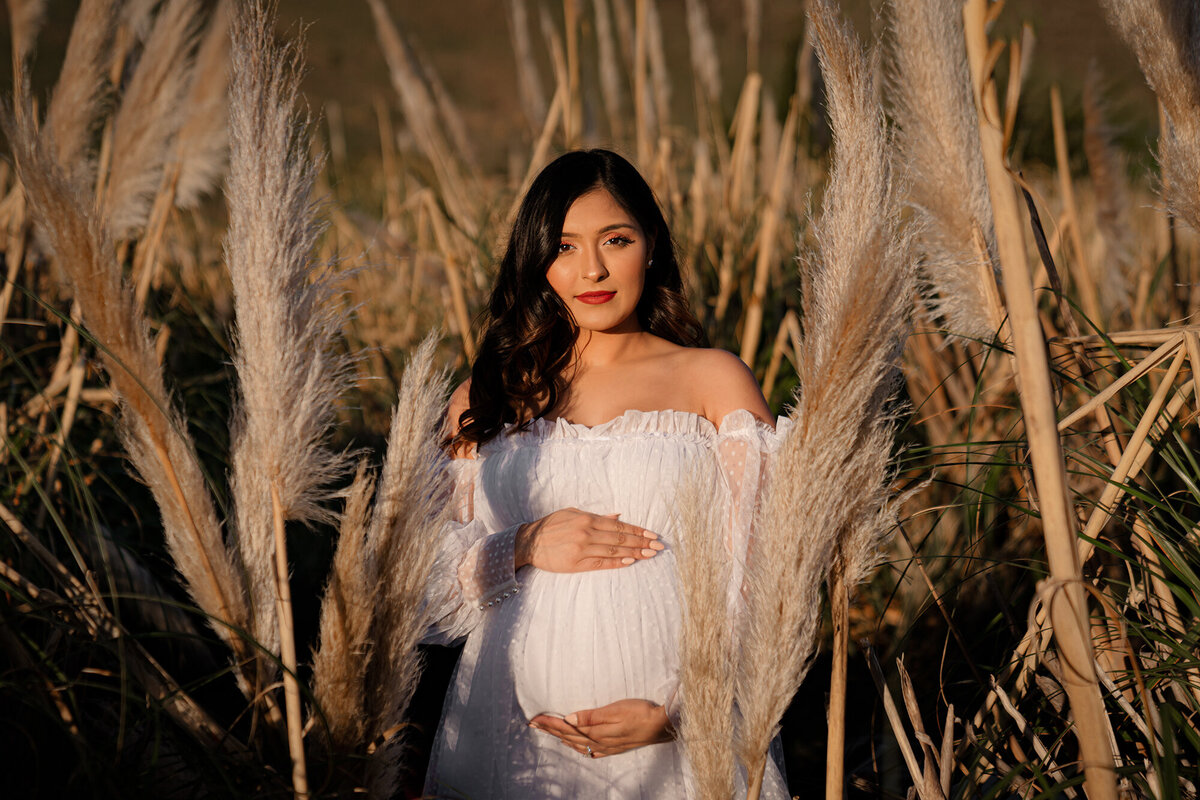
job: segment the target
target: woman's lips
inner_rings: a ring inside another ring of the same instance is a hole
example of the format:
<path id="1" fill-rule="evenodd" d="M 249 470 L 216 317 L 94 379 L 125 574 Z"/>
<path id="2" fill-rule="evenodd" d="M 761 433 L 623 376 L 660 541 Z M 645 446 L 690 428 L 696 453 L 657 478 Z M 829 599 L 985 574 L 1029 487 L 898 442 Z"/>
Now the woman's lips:
<path id="1" fill-rule="evenodd" d="M 576 299 L 583 303 L 592 304 L 601 304 L 607 302 L 615 296 L 615 292 L 611 291 L 595 291 L 581 294 L 576 296 Z"/>

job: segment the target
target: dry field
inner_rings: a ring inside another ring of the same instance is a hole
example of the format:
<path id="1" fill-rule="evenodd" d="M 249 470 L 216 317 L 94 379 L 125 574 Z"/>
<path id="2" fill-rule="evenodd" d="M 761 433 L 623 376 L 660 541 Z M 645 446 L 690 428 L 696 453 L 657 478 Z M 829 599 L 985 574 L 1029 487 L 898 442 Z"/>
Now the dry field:
<path id="1" fill-rule="evenodd" d="M 567 148 L 603 143 L 627 154 L 651 181 L 671 224 L 695 308 L 712 344 L 738 353 L 755 371 L 773 408 L 794 420 L 760 510 L 761 558 L 748 564 L 739 652 L 714 631 L 719 558 L 684 552 L 683 728 L 699 798 L 729 798 L 739 770 L 754 784 L 780 720 L 791 789 L 800 796 L 1195 798 L 1200 774 L 1200 108 L 1200 11 L 1190 0 L 1103 0 L 1096 5 L 944 0 L 788 4 L 637 0 L 416 4 L 287 2 L 279 11 L 252 1 L 8 0 L 12 61 L 4 110 L 5 160 L 0 163 L 0 591 L 0 739 L 18 796 L 415 796 L 452 655 L 415 646 L 425 622 L 419 599 L 444 517 L 441 460 L 433 439 L 447 385 L 472 359 L 479 315 L 515 204 L 539 167 Z M 684 514 L 691 530 L 710 530 L 713 519 Z"/>

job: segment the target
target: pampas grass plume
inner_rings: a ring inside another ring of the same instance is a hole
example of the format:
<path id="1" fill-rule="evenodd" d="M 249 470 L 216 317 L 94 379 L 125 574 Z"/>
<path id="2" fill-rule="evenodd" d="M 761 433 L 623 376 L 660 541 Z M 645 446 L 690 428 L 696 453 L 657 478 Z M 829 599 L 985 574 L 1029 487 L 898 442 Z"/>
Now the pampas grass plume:
<path id="1" fill-rule="evenodd" d="M 34 49 L 38 33 L 44 21 L 48 0 L 7 0 L 11 31 L 14 75 L 20 75 L 21 67 L 26 61 Z"/>
<path id="2" fill-rule="evenodd" d="M 51 151 L 59 167 L 78 190 L 91 192 L 94 166 L 89 154 L 93 136 L 106 97 L 105 86 L 115 19 L 118 4 L 117 0 L 83 0 L 76 14 L 61 69 L 48 106 L 44 127 Z"/>
<path id="3" fill-rule="evenodd" d="M 366 726 L 364 715 L 365 696 L 364 683 L 369 656 L 368 642 L 375 592 L 373 584 L 367 580 L 364 556 L 374 478 L 361 464 L 355 478 L 348 490 L 331 575 L 322 598 L 319 625 L 319 645 L 314 654 L 312 682 L 314 697 L 326 723 L 329 740 L 336 752 L 349 752 L 362 743 Z"/>
<path id="4" fill-rule="evenodd" d="M 676 548 L 683 613 L 680 647 L 680 734 L 692 780 L 692 795 L 703 800 L 725 800 L 733 795 L 734 783 L 733 725 L 734 663 L 731 620 L 727 607 L 731 557 L 739 557 L 727 551 L 718 509 L 712 498 L 716 475 L 698 470 L 680 488 L 677 505 L 682 535 Z"/>
<path id="5" fill-rule="evenodd" d="M 403 719 L 419 677 L 420 661 L 416 646 L 430 624 L 424 601 L 425 584 L 437 556 L 441 532 L 449 518 L 449 473 L 437 438 L 447 397 L 448 376 L 433 367 L 438 336 L 430 334 L 414 352 L 405 371 L 388 438 L 387 455 L 378 486 L 376 503 L 368 529 L 365 558 L 368 586 L 377 587 L 371 637 L 376 644 L 367 677 L 367 713 L 369 738 L 388 737 L 388 741 L 375 752 L 368 767 L 367 788 L 371 797 L 390 797 L 397 783 L 400 751 L 394 732 Z"/>
<path id="6" fill-rule="evenodd" d="M 78 194 L 43 141 L 38 141 L 28 110 L 20 110 L 15 118 L 5 115 L 3 119 L 32 214 L 72 285 L 86 326 L 101 344 L 99 352 L 119 401 L 121 434 L 134 467 L 149 487 L 161 511 L 167 546 L 193 600 L 236 654 L 245 651 L 235 629 L 245 627 L 248 619 L 244 587 L 235 552 L 225 547 L 218 518 L 183 417 L 176 409 L 166 386 L 149 327 L 116 260 L 103 220 L 90 212 L 91 203 Z"/>
<path id="7" fill-rule="evenodd" d="M 868 58 L 830 0 L 813 0 L 809 13 L 823 72 L 835 145 L 823 211 L 813 225 L 815 248 L 802 262 L 804 332 L 796 352 L 799 382 L 791 424 L 772 462 L 746 570 L 747 615 L 740 646 L 737 702 L 743 717 L 737 752 L 754 780 L 760 775 L 770 737 L 809 666 L 820 624 L 820 587 L 835 562 L 856 573 L 868 570 L 887 521 L 889 461 L 894 423 L 887 407 L 896 387 L 897 363 L 907 330 L 915 280 L 910 237 L 900 229 L 900 191 L 892 175 L 891 143 L 876 88 L 877 54 Z"/>
<path id="8" fill-rule="evenodd" d="M 231 0 L 220 0 L 210 16 L 207 30 L 198 48 L 190 86 L 184 105 L 185 118 L 177 136 L 176 151 L 179 161 L 175 203 L 182 208 L 194 208 L 202 198 L 216 187 L 226 169 L 228 157 L 228 102 Z"/>
<path id="9" fill-rule="evenodd" d="M 103 204 L 111 238 L 118 240 L 131 236 L 144 226 L 176 133 L 183 119 L 182 102 L 188 88 L 193 60 L 192 55 L 199 26 L 199 6 L 196 0 L 168 0 L 156 18 L 140 58 L 122 98 L 121 105 L 114 117 L 111 159 Z"/>
<path id="10" fill-rule="evenodd" d="M 244 554 L 254 615 L 253 635 L 269 652 L 279 652 L 280 640 L 276 622 L 272 490 L 277 491 L 284 519 L 305 522 L 333 519 L 325 503 L 333 496 L 328 484 L 345 470 L 346 456 L 329 450 L 324 439 L 335 417 L 335 402 L 348 383 L 350 358 L 338 350 L 339 335 L 348 314 L 337 296 L 337 285 L 311 261 L 321 228 L 311 196 L 319 165 L 310 158 L 309 119 L 297 111 L 301 62 L 299 43 L 275 46 L 271 9 L 254 4 L 233 17 L 230 131 L 230 169 L 227 184 L 229 227 L 225 242 L 225 259 L 233 287 L 236 319 L 236 349 L 233 360 L 238 374 L 239 394 L 231 429 L 232 492 L 236 505 L 236 531 Z"/>
<path id="11" fill-rule="evenodd" d="M 973 232 L 977 227 L 989 244 L 993 237 L 992 213 L 982 156 L 963 36 L 961 3 L 956 0 L 889 0 L 893 44 L 888 73 L 890 94 L 898 129 L 897 142 L 910 173 L 909 200 L 923 226 L 920 244 L 924 254 L 923 276 L 930 289 L 932 309 L 952 333 L 988 341 L 996 332 L 998 320 L 992 319 L 987 290 L 981 280 L 994 270 L 989 256 L 981 266 Z"/>
<path id="12" fill-rule="evenodd" d="M 1131 47 L 1151 88 L 1157 95 L 1167 122 L 1166 128 L 1161 132 L 1159 158 L 1162 170 L 1162 187 L 1164 199 L 1170 212 L 1184 219 L 1196 230 L 1200 230 L 1200 6 L 1192 0 L 1101 0 L 1110 21 Z"/>

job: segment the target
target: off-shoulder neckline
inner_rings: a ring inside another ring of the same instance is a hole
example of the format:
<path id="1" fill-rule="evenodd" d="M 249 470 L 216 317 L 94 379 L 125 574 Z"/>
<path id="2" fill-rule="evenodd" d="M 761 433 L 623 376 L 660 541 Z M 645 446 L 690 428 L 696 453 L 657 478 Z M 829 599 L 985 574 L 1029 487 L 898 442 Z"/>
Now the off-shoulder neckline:
<path id="1" fill-rule="evenodd" d="M 544 434 L 554 432 L 572 433 L 590 437 L 619 432 L 664 433 L 697 433 L 710 436 L 741 429 L 764 428 L 771 431 L 772 426 L 758 419 L 748 410 L 743 408 L 730 411 L 716 424 L 701 414 L 691 411 L 672 409 L 659 409 L 651 410 L 629 409 L 606 421 L 594 424 L 589 424 L 570 421 L 564 417 L 550 418 L 540 417 L 531 421 L 528 431 Z M 508 425 L 506 432 L 515 426 Z"/>
<path id="2" fill-rule="evenodd" d="M 778 446 L 793 424 L 787 416 L 777 418 L 774 426 L 760 420 L 747 409 L 741 408 L 727 413 L 718 424 L 695 412 L 672 409 L 645 410 L 629 409 L 613 418 L 594 425 L 572 422 L 564 418 L 535 418 L 525 431 L 514 431 L 515 425 L 508 423 L 503 432 L 483 445 L 481 450 L 506 449 L 531 440 L 591 441 L 641 436 L 654 437 L 677 437 L 712 440 L 725 436 L 761 436 L 768 449 Z M 478 448 L 469 456 L 462 456 L 455 461 L 477 461 Z"/>

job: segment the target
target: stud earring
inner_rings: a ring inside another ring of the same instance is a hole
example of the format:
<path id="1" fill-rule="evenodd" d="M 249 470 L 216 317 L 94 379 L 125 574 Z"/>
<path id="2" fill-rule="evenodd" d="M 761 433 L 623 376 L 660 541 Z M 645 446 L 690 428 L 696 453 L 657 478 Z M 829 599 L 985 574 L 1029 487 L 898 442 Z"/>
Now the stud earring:
<path id="1" fill-rule="evenodd" d="M 648 268 L 653 267 L 654 262 L 653 258 L 649 258 L 647 266 Z"/>

